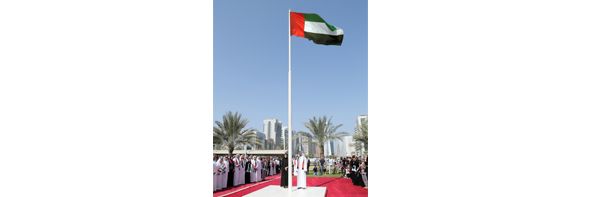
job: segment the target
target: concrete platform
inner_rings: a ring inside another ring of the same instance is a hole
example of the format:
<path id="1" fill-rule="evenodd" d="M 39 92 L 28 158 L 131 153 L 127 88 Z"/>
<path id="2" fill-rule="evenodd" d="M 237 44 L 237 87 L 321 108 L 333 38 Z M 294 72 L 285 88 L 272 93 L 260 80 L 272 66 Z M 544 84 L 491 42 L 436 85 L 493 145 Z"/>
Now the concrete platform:
<path id="1" fill-rule="evenodd" d="M 279 197 L 288 196 L 288 188 L 283 188 L 277 185 L 271 185 L 246 195 L 246 197 Z M 296 187 L 293 187 L 292 192 L 292 197 L 325 197 L 326 191 L 326 187 L 307 187 L 307 189 L 303 189 L 297 190 Z"/>

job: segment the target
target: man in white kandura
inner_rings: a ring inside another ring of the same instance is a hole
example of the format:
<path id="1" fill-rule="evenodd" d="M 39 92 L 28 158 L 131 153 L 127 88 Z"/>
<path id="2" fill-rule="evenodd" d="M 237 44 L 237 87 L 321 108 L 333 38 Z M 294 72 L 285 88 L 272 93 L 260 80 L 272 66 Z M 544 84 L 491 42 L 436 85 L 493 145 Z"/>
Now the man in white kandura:
<path id="1" fill-rule="evenodd" d="M 256 160 L 255 156 L 252 156 L 251 159 L 251 168 L 252 166 L 250 174 L 251 183 L 253 183 L 257 182 L 256 177 Z"/>
<path id="2" fill-rule="evenodd" d="M 275 162 L 272 157 L 269 157 L 269 175 L 274 175 L 275 173 Z"/>
<path id="3" fill-rule="evenodd" d="M 258 182 L 262 180 L 262 163 L 259 156 L 258 158 L 257 156 L 256 161 L 256 168 L 255 166 L 256 174 L 256 182 Z"/>
<path id="4" fill-rule="evenodd" d="M 239 179 L 240 169 L 239 158 L 239 154 L 236 154 L 233 158 L 233 165 L 235 165 L 234 169 L 233 180 L 233 186 L 235 186 L 239 185 Z"/>
<path id="5" fill-rule="evenodd" d="M 222 185 L 223 179 L 222 181 L 223 175 L 222 176 L 224 169 L 223 160 L 221 156 L 219 156 L 217 161 L 216 164 L 217 173 L 216 178 L 217 183 L 216 184 L 216 189 L 218 190 L 223 189 L 223 183 Z"/>
<path id="6" fill-rule="evenodd" d="M 218 175 L 218 167 L 217 163 L 218 163 L 214 154 L 213 163 L 213 191 L 215 191 L 219 188 L 217 188 L 218 177 L 217 173 Z"/>
<path id="7" fill-rule="evenodd" d="M 240 155 L 239 164 L 239 172 L 240 172 L 238 176 L 239 180 L 239 185 L 241 185 L 245 184 L 245 160 L 243 155 Z"/>
<path id="8" fill-rule="evenodd" d="M 222 183 L 222 188 L 225 189 L 228 187 L 231 187 L 227 184 L 228 178 L 229 171 L 228 173 L 229 166 L 229 163 L 227 157 L 224 157 L 223 160 L 223 166 Z"/>
<path id="9" fill-rule="evenodd" d="M 306 189 L 306 172 L 308 167 L 307 164 L 307 159 L 304 154 L 305 153 L 301 152 L 301 155 L 298 160 L 298 164 L 297 187 L 299 189 Z"/>

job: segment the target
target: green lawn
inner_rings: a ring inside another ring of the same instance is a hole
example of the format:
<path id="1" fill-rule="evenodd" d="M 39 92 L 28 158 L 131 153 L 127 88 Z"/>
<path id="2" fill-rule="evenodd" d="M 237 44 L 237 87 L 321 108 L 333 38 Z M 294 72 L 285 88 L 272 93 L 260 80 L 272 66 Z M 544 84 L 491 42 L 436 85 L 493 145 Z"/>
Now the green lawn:
<path id="1" fill-rule="evenodd" d="M 341 173 L 333 174 L 329 174 L 325 173 L 324 175 L 319 175 L 315 176 L 311 170 L 310 173 L 308 176 L 309 177 L 341 177 Z"/>
<path id="2" fill-rule="evenodd" d="M 332 174 L 328 174 L 325 169 L 325 173 L 321 175 L 322 174 L 320 174 L 316 176 L 314 174 L 312 162 L 309 167 L 309 174 L 306 175 L 309 177 L 341 177 L 342 174 L 341 173 L 339 169 L 338 172 L 339 173 Z"/>

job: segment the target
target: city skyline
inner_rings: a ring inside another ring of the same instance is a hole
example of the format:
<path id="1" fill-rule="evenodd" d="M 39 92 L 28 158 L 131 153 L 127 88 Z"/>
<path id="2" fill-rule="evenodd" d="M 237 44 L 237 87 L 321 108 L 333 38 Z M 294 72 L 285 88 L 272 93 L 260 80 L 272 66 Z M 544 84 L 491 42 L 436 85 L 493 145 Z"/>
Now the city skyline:
<path id="1" fill-rule="evenodd" d="M 293 141 L 293 151 L 295 152 L 300 150 L 309 155 L 314 156 L 321 151 L 323 151 L 325 156 L 348 156 L 360 154 L 366 149 L 362 149 L 359 153 L 355 148 L 356 141 L 353 138 L 353 133 L 350 132 L 339 140 L 328 140 L 324 146 L 324 150 L 321 150 L 316 146 L 317 142 L 314 138 L 307 136 L 298 136 L 295 129 L 293 132 L 293 136 L 298 138 Z M 285 136 L 288 129 L 282 122 L 275 118 L 270 118 L 263 120 L 263 132 L 257 130 L 257 135 L 260 141 L 262 141 L 263 145 L 250 148 L 256 150 L 278 150 L 285 149 L 286 144 L 281 144 L 281 140 L 287 142 Z M 363 124 L 363 120 L 368 120 L 368 115 L 364 114 L 356 116 L 356 126 Z M 274 140 L 273 145 L 267 144 L 270 139 Z"/>
<path id="2" fill-rule="evenodd" d="M 278 137 L 278 134 L 275 134 L 274 140 L 276 140 L 275 142 L 278 143 L 277 140 L 279 139 L 284 139 L 287 131 L 288 129 L 288 124 L 285 124 L 277 118 L 273 117 L 270 117 L 268 118 L 263 119 L 263 126 L 262 124 L 260 128 L 264 128 L 261 130 L 258 128 L 252 128 L 255 129 L 257 133 L 258 132 L 265 134 L 267 140 L 268 139 L 273 139 L 269 137 L 267 126 L 267 122 L 274 120 L 278 122 L 275 123 L 279 124 L 282 132 Z M 364 114 L 360 114 L 362 115 L 358 115 L 353 119 L 355 119 L 355 123 L 352 127 L 352 131 L 345 131 L 337 130 L 340 132 L 345 132 L 351 135 L 355 132 L 355 127 L 358 126 L 360 120 L 363 119 L 367 119 L 368 115 Z M 293 129 L 293 131 L 302 131 L 306 132 L 309 130 L 303 129 L 304 130 Z"/>
<path id="3" fill-rule="evenodd" d="M 356 144 L 361 142 L 354 140 L 354 133 L 348 133 L 339 139 L 335 139 L 327 140 L 322 148 L 318 145 L 318 141 L 316 138 L 312 137 L 309 131 L 302 131 L 308 135 L 299 134 L 297 130 L 293 130 L 293 152 L 301 151 L 312 157 L 316 157 L 321 153 L 323 153 L 325 157 L 334 156 L 340 156 L 363 155 L 367 149 L 362 148 L 357 150 L 357 146 L 364 146 Z M 282 122 L 275 118 L 270 118 L 263 120 L 263 132 L 256 130 L 256 138 L 262 144 L 256 145 L 243 145 L 239 146 L 234 150 L 285 150 L 287 145 L 286 133 L 288 132 L 288 128 L 282 124 Z M 356 126 L 358 127 L 362 124 L 367 123 L 363 121 L 368 119 L 368 115 L 358 115 L 356 118 Z M 226 148 L 216 147 L 214 144 L 214 150 L 223 150 Z"/>

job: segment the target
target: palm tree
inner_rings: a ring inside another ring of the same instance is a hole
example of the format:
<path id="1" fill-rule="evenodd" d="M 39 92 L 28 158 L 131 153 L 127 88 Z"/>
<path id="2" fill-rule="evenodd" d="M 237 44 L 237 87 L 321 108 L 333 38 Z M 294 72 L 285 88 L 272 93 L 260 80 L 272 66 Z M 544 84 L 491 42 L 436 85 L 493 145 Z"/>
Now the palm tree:
<path id="1" fill-rule="evenodd" d="M 213 137 L 214 144 L 216 144 L 221 148 L 225 148 L 229 150 L 229 155 L 232 155 L 234 150 L 239 147 L 245 145 L 249 145 L 253 146 L 260 145 L 260 143 L 257 139 L 256 130 L 251 128 L 245 130 L 248 120 L 243 118 L 238 112 L 233 113 L 229 111 L 223 117 L 223 122 L 215 121 L 215 125 L 213 129 L 214 134 Z"/>
<path id="2" fill-rule="evenodd" d="M 324 146 L 327 141 L 332 140 L 341 140 L 342 136 L 347 135 L 346 133 L 342 132 L 337 132 L 337 129 L 341 127 L 343 124 L 335 125 L 331 122 L 331 118 L 328 118 L 325 116 L 318 118 L 314 117 L 305 123 L 305 127 L 309 130 L 309 132 L 314 139 L 316 139 L 318 145 L 321 151 L 320 156 L 324 158 Z"/>
<path id="3" fill-rule="evenodd" d="M 357 142 L 363 143 L 362 144 L 366 151 L 368 150 L 368 123 L 367 119 L 365 119 L 361 121 L 361 124 L 357 125 L 357 127 L 355 129 L 355 134 L 353 135 L 353 139 Z"/>

